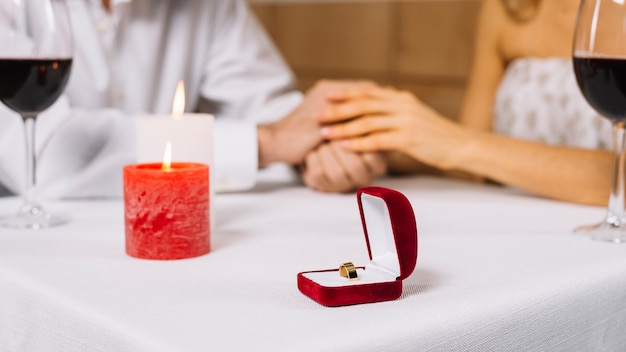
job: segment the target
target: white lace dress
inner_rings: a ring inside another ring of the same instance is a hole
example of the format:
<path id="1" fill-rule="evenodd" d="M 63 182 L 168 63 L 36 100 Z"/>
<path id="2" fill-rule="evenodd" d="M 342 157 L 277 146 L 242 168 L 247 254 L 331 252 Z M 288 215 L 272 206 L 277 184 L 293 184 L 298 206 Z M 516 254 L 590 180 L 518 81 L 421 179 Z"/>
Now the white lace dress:
<path id="1" fill-rule="evenodd" d="M 612 132 L 610 122 L 597 114 L 588 104 L 578 89 L 571 59 L 563 58 L 524 58 L 515 60 L 509 64 L 498 89 L 494 106 L 493 132 L 518 138 L 551 144 L 594 149 L 611 149 Z"/>

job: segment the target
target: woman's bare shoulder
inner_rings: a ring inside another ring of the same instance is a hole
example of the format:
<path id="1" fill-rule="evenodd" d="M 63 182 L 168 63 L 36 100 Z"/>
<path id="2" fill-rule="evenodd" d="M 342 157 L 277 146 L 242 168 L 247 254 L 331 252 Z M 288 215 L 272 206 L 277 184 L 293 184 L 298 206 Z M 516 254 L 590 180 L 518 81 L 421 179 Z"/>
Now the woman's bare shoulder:
<path id="1" fill-rule="evenodd" d="M 499 15 L 504 15 L 503 25 L 500 29 L 499 41 L 505 61 L 509 62 L 516 58 L 525 57 L 561 57 L 568 56 L 571 51 L 571 45 L 576 14 L 580 0 L 561 0 L 557 1 L 547 0 L 537 1 L 536 10 L 530 15 L 520 19 L 508 14 L 505 9 Z M 495 0 L 495 3 L 502 2 L 502 0 Z M 485 0 L 490 3 L 494 0 Z"/>
<path id="2" fill-rule="evenodd" d="M 477 30 L 477 41 L 487 43 L 500 53 L 503 40 L 510 27 L 514 24 L 504 5 L 503 0 L 483 0 L 480 12 Z"/>

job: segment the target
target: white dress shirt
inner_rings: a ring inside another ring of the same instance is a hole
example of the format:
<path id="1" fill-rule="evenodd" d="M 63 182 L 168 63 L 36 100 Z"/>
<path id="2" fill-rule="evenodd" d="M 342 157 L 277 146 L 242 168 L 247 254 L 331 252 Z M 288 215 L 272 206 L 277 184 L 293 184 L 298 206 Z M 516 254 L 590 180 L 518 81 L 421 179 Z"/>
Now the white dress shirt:
<path id="1" fill-rule="evenodd" d="M 214 184 L 223 186 L 221 190 L 242 190 L 254 185 L 258 167 L 257 124 L 275 121 L 287 115 L 301 101 L 302 96 L 294 87 L 293 75 L 245 3 L 238 0 L 211 1 L 197 0 L 114 0 L 111 14 L 103 9 L 100 0 L 67 0 L 74 37 L 74 59 L 71 76 L 64 95 L 49 109 L 41 114 L 37 120 L 36 145 L 38 156 L 38 186 L 42 195 L 50 197 L 116 197 L 122 194 L 122 166 L 135 162 L 135 134 L 132 116 L 145 113 L 169 114 L 178 80 L 185 80 L 187 99 L 186 110 L 209 112 L 216 116 L 214 136 Z M 20 193 L 24 186 L 25 174 L 24 136 L 19 116 L 0 105 L 0 192 Z"/>

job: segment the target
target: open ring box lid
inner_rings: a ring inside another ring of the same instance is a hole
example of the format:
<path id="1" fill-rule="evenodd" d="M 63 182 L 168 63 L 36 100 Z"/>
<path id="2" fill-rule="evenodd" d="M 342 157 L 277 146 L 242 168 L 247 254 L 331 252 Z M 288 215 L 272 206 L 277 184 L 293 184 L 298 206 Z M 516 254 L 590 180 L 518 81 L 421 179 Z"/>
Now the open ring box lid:
<path id="1" fill-rule="evenodd" d="M 417 229 L 414 213 L 409 201 L 403 194 L 394 190 L 380 187 L 366 187 L 357 191 L 357 198 L 370 261 L 364 266 L 354 263 L 357 269 L 358 280 L 353 281 L 339 275 L 339 268 L 304 272 L 299 273 L 297 277 L 299 291 L 324 306 L 338 306 L 378 302 L 398 299 L 402 293 L 402 280 L 413 272 L 417 258 Z"/>

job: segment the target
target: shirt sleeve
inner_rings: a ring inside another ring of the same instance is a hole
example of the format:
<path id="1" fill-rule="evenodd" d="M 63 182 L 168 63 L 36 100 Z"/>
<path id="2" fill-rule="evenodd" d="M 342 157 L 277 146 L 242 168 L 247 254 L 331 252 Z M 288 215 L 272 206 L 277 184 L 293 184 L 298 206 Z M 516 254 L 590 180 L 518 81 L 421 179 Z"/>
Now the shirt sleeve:
<path id="1" fill-rule="evenodd" d="M 217 118 L 251 121 L 257 124 L 272 122 L 280 119 L 294 109 L 301 99 L 301 94 L 296 88 L 295 77 L 270 39 L 250 10 L 245 1 L 238 0 L 214 2 L 213 17 L 215 24 L 213 34 L 207 39 L 211 41 L 201 85 L 200 93 L 214 109 Z"/>
<path id="2" fill-rule="evenodd" d="M 276 48 L 245 2 L 238 1 L 213 1 L 214 7 L 212 17 L 215 21 L 215 30 L 211 38 L 210 50 L 200 90 L 203 99 L 211 106 L 216 119 L 214 145 L 216 187 L 218 191 L 236 191 L 250 188 L 255 185 L 258 167 L 258 143 L 256 126 L 281 119 L 293 110 L 302 100 L 302 95 L 296 88 L 294 76 Z"/>
<path id="3" fill-rule="evenodd" d="M 246 190 L 251 188 L 256 184 L 258 165 L 258 152 L 257 133 L 256 126 L 252 123 L 241 121 L 231 121 L 224 120 L 215 122 L 214 129 L 214 157 L 215 171 L 213 174 L 213 186 L 217 192 L 225 192 Z"/>

